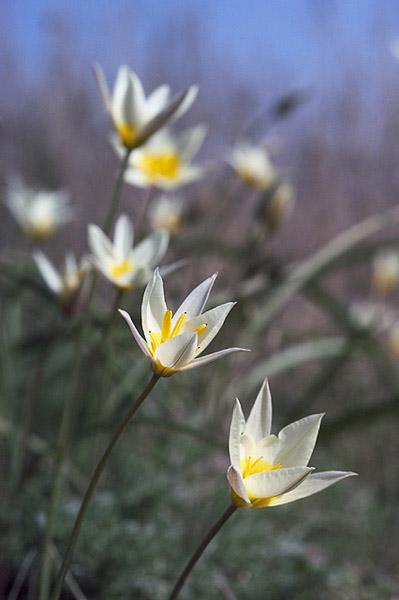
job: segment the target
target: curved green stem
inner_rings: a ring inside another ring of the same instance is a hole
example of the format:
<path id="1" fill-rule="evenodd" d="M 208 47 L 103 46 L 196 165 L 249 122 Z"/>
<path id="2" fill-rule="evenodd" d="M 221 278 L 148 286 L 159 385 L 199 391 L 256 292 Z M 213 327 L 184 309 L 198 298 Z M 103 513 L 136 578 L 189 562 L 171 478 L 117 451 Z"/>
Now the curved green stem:
<path id="1" fill-rule="evenodd" d="M 168 597 L 168 600 L 175 600 L 183 587 L 188 577 L 205 550 L 210 543 L 237 508 L 234 504 L 230 504 L 220 517 L 212 526 L 206 534 L 193 554 L 186 564 L 175 584 L 171 593 Z"/>
<path id="2" fill-rule="evenodd" d="M 154 374 L 143 391 L 129 410 L 120 424 L 115 431 L 109 443 L 95 469 L 81 503 L 74 525 L 60 570 L 58 574 L 54 592 L 52 596 L 52 600 L 58 600 L 62 590 L 63 583 L 71 561 L 73 553 L 89 503 L 109 457 L 118 440 L 141 405 L 148 396 L 160 378 L 158 374 Z"/>
<path id="3" fill-rule="evenodd" d="M 105 234 L 108 235 L 109 234 L 115 218 L 120 202 L 124 179 L 124 175 L 128 165 L 129 158 L 131 153 L 131 149 L 126 149 L 126 151 L 122 161 L 121 162 L 110 205 L 104 224 L 103 229 Z"/>

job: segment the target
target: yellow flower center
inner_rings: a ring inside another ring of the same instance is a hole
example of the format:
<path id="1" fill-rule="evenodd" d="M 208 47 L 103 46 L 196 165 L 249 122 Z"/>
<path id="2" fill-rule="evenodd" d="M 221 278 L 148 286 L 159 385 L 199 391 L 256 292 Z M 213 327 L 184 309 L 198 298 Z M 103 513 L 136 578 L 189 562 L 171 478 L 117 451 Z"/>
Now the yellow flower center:
<path id="1" fill-rule="evenodd" d="M 30 236 L 34 238 L 39 240 L 47 238 L 53 234 L 55 230 L 55 224 L 53 219 L 44 217 L 43 218 L 37 219 L 26 228 L 26 233 Z"/>
<path id="2" fill-rule="evenodd" d="M 250 456 L 241 459 L 241 470 L 243 479 L 251 475 L 262 473 L 267 471 L 276 470 L 280 469 L 283 466 L 279 463 L 275 464 L 268 463 L 263 457 L 254 458 Z"/>
<path id="3" fill-rule="evenodd" d="M 155 181 L 159 179 L 163 179 L 176 180 L 179 176 L 181 168 L 181 159 L 175 152 L 171 151 L 167 152 L 148 152 L 142 155 L 138 163 L 138 167 L 145 175 L 149 181 Z"/>
<path id="4" fill-rule="evenodd" d="M 163 317 L 161 331 L 157 332 L 149 331 L 150 343 L 147 345 L 152 356 L 154 354 L 159 345 L 175 337 L 180 334 L 187 317 L 187 313 L 185 312 L 180 315 L 173 327 L 172 326 L 173 314 L 172 310 L 167 309 Z M 200 336 L 208 326 L 205 323 L 193 330 Z"/>
<path id="5" fill-rule="evenodd" d="M 116 125 L 117 132 L 122 141 L 125 146 L 129 148 L 133 146 L 137 130 L 134 126 L 124 122 L 121 122 Z"/>
<path id="6" fill-rule="evenodd" d="M 130 273 L 134 270 L 134 266 L 131 261 L 130 261 L 126 259 L 118 263 L 116 263 L 111 267 L 110 271 L 112 276 L 116 278 L 118 278 Z"/>

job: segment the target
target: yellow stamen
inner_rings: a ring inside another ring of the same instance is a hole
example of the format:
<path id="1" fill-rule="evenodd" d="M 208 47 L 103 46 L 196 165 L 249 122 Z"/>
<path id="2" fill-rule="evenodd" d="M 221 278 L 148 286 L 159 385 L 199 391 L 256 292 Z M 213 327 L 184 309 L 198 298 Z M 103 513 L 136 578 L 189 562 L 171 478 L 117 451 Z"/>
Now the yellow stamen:
<path id="1" fill-rule="evenodd" d="M 207 324 L 205 323 L 201 325 L 194 330 L 198 335 L 198 336 L 202 334 L 206 329 L 207 328 Z"/>
<path id="2" fill-rule="evenodd" d="M 179 317 L 174 327 L 170 337 L 174 337 L 178 335 L 186 319 L 187 315 L 186 311 L 179 316 Z"/>
<path id="3" fill-rule="evenodd" d="M 110 269 L 110 270 L 112 277 L 118 278 L 122 276 L 132 272 L 134 269 L 134 265 L 128 260 L 124 260 L 122 261 L 114 264 Z"/>
<path id="4" fill-rule="evenodd" d="M 172 321 L 173 313 L 171 310 L 167 310 L 164 315 L 163 319 L 162 324 L 161 334 L 162 340 L 166 340 L 170 338 L 171 337 Z"/>
<path id="5" fill-rule="evenodd" d="M 262 457 L 255 458 L 248 456 L 241 460 L 241 468 L 242 476 L 244 479 L 248 476 L 273 470 L 281 469 L 282 465 L 280 463 L 274 464 L 269 463 Z"/>
<path id="6" fill-rule="evenodd" d="M 136 135 L 136 128 L 129 124 L 124 122 L 122 122 L 115 125 L 119 136 L 125 146 L 129 148 L 133 146 Z"/>
<path id="7" fill-rule="evenodd" d="M 137 166 L 142 171 L 149 181 L 155 181 L 159 179 L 165 179 L 176 180 L 179 176 L 181 168 L 181 159 L 174 151 L 167 151 L 165 152 L 148 152 L 142 155 L 139 160 Z"/>

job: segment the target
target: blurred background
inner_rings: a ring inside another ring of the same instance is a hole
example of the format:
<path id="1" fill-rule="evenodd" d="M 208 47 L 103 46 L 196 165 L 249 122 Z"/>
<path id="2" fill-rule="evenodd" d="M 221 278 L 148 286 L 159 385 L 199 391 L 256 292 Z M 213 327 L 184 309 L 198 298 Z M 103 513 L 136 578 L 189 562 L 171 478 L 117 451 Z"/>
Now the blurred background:
<path id="1" fill-rule="evenodd" d="M 328 412 L 313 463 L 319 468 L 359 471 L 360 477 L 314 498 L 281 509 L 238 512 L 198 566 L 182 598 L 338 600 L 398 600 L 398 476 L 399 359 L 398 292 L 373 288 L 373 259 L 381 249 L 398 251 L 398 217 L 394 212 L 399 196 L 399 6 L 395 0 L 179 0 L 57 0 L 3 0 L 0 18 L 0 193 L 5 199 L 8 182 L 17 174 L 31 187 L 69 190 L 78 217 L 45 246 L 46 253 L 59 265 L 66 249 L 87 253 L 87 223 L 104 221 L 119 163 L 109 141 L 110 126 L 96 87 L 92 66 L 99 62 L 111 84 L 121 63 L 138 73 L 147 92 L 166 81 L 176 91 L 198 82 L 200 95 L 177 128 L 204 123 L 209 131 L 197 161 L 208 167 L 203 179 L 179 191 L 185 205 L 185 225 L 172 241 L 167 259 L 189 258 L 189 265 L 170 279 L 176 299 L 213 269 L 220 271 L 215 300 L 241 300 L 216 347 L 244 344 L 253 349 L 250 357 L 238 357 L 210 369 L 162 382 L 131 435 L 127 434 L 88 516 L 73 567 L 81 589 L 67 588 L 65 598 L 163 599 L 192 545 L 229 498 L 223 472 L 227 463 L 227 430 L 235 394 L 249 407 L 265 374 L 270 376 L 276 428 L 312 412 Z M 0 597 L 7 598 L 21 569 L 24 579 L 13 598 L 34 598 L 35 560 L 43 531 L 51 470 L 43 455 L 54 446 L 70 349 L 68 345 L 40 375 L 41 398 L 31 417 L 23 464 L 14 484 L 2 494 Z M 34 292 L 21 292 L 20 283 L 3 274 L 1 352 L 1 468 L 3 481 L 8 481 L 23 402 L 35 376 L 35 359 L 47 351 L 46 324 L 58 307 L 39 304 Z M 117 323 L 112 349 L 125 355 L 112 361 L 99 383 L 103 397 L 113 394 L 97 421 L 100 400 L 94 373 L 87 380 L 71 452 L 76 463 L 56 529 L 56 544 L 61 554 L 75 515 L 84 481 L 109 435 L 109 429 L 147 377 L 148 365 L 135 355 L 123 325 Z M 263 197 L 239 182 L 226 160 L 235 144 L 243 138 L 266 143 L 280 178 L 294 186 L 294 211 L 265 235 L 259 233 Z M 3 257 L 26 255 L 29 250 L 6 206 L 0 205 L 0 248 Z M 122 208 L 136 222 L 143 223 L 145 191 L 125 185 Z M 111 291 L 101 281 L 99 307 L 106 307 Z M 125 306 L 138 313 L 142 290 Z M 134 377 L 121 383 L 122 374 L 132 369 Z"/>

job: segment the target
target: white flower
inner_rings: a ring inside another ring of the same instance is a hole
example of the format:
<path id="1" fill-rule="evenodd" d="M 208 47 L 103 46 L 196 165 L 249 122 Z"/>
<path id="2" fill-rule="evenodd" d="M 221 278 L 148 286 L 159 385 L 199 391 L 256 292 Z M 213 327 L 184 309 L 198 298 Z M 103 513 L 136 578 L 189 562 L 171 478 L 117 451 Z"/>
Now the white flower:
<path id="1" fill-rule="evenodd" d="M 129 289 L 134 286 L 141 286 L 146 284 L 152 276 L 153 269 L 163 257 L 167 250 L 169 239 L 168 233 L 163 230 L 159 230 L 140 242 L 137 246 L 133 247 L 134 232 L 132 223 L 126 215 L 121 215 L 115 225 L 113 242 L 109 239 L 99 227 L 93 224 L 89 225 L 89 245 L 93 255 L 92 259 L 95 265 L 107 279 L 120 289 Z"/>
<path id="2" fill-rule="evenodd" d="M 173 189 L 198 179 L 202 175 L 203 169 L 190 163 L 199 149 L 206 134 L 205 128 L 200 125 L 174 135 L 168 130 L 162 130 L 155 135 L 144 145 L 131 153 L 129 160 L 129 165 L 125 175 L 126 182 L 139 187 L 148 187 L 153 186 L 164 189 Z"/>
<path id="3" fill-rule="evenodd" d="M 181 199 L 177 197 L 169 197 L 165 195 L 162 195 L 156 198 L 151 206 L 149 217 L 153 229 L 166 229 L 170 234 L 174 234 L 178 233 L 182 225 L 183 203 Z"/>
<path id="4" fill-rule="evenodd" d="M 238 506 L 249 508 L 258 508 L 285 504 L 314 494 L 345 478 L 356 474 L 352 472 L 333 471 L 313 473 L 314 469 L 308 466 L 318 435 L 322 414 L 312 415 L 288 425 L 276 436 L 270 434 L 272 418 L 271 397 L 267 381 L 265 381 L 257 397 L 246 423 L 238 398 L 235 405 L 230 428 L 229 447 L 231 465 L 228 470 L 227 476 L 232 492 L 233 501 Z"/>
<path id="5" fill-rule="evenodd" d="M 40 251 L 34 252 L 34 259 L 41 274 L 45 282 L 50 290 L 63 301 L 67 300 L 77 292 L 82 284 L 85 273 L 88 271 L 89 265 L 84 258 L 78 264 L 74 255 L 70 253 L 67 254 L 65 260 L 65 267 L 62 275 L 58 272 L 48 258 Z"/>
<path id="6" fill-rule="evenodd" d="M 399 253 L 394 251 L 383 251 L 376 256 L 373 263 L 373 284 L 377 290 L 383 293 L 387 293 L 393 290 L 399 284 Z"/>
<path id="7" fill-rule="evenodd" d="M 63 190 L 56 191 L 40 190 L 36 191 L 24 186 L 21 181 L 15 179 L 10 186 L 7 194 L 6 203 L 16 220 L 23 230 L 26 235 L 35 239 L 44 239 L 49 237 L 62 225 L 70 221 L 73 215 L 73 211 L 69 203 L 69 195 Z"/>
<path id="8" fill-rule="evenodd" d="M 275 169 L 271 163 L 268 152 L 265 146 L 242 142 L 233 150 L 227 162 L 231 165 L 238 175 L 246 184 L 259 189 L 267 189 L 274 183 L 277 174 Z"/>
<path id="9" fill-rule="evenodd" d="M 190 293 L 180 306 L 174 315 L 167 305 L 165 299 L 162 279 L 157 268 L 145 291 L 142 302 L 142 327 L 144 334 L 144 339 L 139 333 L 127 312 L 120 310 L 130 329 L 132 334 L 143 353 L 151 360 L 154 372 L 164 377 L 169 376 L 178 371 L 184 371 L 201 366 L 233 352 L 243 350 L 239 348 L 229 348 L 198 358 L 220 330 L 228 314 L 235 303 L 231 302 L 221 305 L 202 313 L 215 280 L 216 274 L 205 280 Z"/>
<path id="10" fill-rule="evenodd" d="M 98 83 L 105 105 L 119 138 L 126 148 L 136 148 L 146 141 L 149 137 L 171 120 L 179 117 L 186 112 L 196 98 L 198 91 L 198 86 L 192 86 L 183 94 L 171 101 L 169 86 L 163 85 L 155 89 L 150 95 L 146 97 L 141 83 L 137 75 L 126 66 L 121 66 L 118 71 L 112 94 L 109 91 L 102 69 L 97 65 L 95 69 Z"/>

